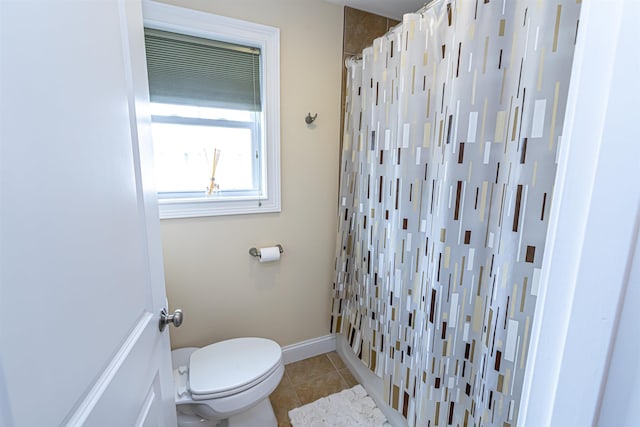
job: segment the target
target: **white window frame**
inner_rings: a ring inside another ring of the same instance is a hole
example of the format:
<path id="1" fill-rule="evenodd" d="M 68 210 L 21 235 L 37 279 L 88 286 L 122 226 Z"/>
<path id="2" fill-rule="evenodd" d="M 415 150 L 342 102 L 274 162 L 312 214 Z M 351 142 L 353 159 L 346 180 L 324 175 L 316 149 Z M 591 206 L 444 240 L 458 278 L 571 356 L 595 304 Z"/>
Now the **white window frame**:
<path id="1" fill-rule="evenodd" d="M 262 155 L 266 162 L 263 174 L 266 184 L 266 195 L 259 197 L 217 197 L 158 199 L 161 219 L 275 212 L 281 212 L 280 167 L 280 66 L 279 29 L 277 28 L 151 1 L 145 0 L 143 4 L 144 26 L 150 28 L 260 48 L 262 57 L 261 84 L 263 92 Z"/>

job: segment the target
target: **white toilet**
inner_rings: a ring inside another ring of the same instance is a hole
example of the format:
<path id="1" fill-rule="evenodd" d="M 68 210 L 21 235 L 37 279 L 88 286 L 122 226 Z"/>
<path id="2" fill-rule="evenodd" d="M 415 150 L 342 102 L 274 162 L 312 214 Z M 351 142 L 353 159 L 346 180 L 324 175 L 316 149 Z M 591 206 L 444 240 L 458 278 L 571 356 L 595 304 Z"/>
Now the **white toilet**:
<path id="1" fill-rule="evenodd" d="M 205 427 L 223 426 L 236 427 L 277 427 L 277 422 L 268 397 L 278 385 L 284 373 L 281 347 L 274 341 L 262 338 L 238 338 L 215 343 L 202 348 L 193 347 L 176 349 L 172 352 L 178 427 L 198 426 Z"/>

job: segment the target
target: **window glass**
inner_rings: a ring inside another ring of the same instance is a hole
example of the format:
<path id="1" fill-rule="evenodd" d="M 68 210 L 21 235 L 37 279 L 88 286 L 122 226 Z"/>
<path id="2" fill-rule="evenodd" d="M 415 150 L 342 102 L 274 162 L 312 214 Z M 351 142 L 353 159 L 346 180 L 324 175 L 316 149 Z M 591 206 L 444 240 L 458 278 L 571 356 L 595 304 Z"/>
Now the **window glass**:
<path id="1" fill-rule="evenodd" d="M 256 196 L 259 191 L 258 184 L 253 177 L 254 153 L 251 130 L 246 128 L 240 128 L 161 123 L 153 123 L 153 130 L 155 162 L 157 173 L 157 190 L 160 196 L 180 197 L 179 193 L 193 196 L 206 191 L 209 195 L 210 180 L 215 167 L 215 185 L 213 189 L 217 192 L 250 192 Z"/>

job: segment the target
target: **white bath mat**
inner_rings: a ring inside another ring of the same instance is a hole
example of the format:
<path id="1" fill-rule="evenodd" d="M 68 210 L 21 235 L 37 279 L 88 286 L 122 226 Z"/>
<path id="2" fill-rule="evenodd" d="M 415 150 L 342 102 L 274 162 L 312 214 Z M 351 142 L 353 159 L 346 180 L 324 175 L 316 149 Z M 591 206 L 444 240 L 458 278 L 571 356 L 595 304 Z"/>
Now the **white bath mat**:
<path id="1" fill-rule="evenodd" d="M 382 413 L 376 406 L 374 402 L 367 394 L 362 386 L 358 385 L 350 389 L 347 389 L 335 394 L 322 398 L 311 403 L 289 411 L 289 416 L 293 427 L 391 427 Z"/>

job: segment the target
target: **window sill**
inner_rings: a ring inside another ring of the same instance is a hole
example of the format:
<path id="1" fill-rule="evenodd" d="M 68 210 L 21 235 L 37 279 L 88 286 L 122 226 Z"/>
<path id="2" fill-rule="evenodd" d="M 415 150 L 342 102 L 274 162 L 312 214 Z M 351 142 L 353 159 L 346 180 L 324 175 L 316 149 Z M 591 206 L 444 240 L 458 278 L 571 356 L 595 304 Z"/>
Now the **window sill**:
<path id="1" fill-rule="evenodd" d="M 277 212 L 281 212 L 279 198 L 266 199 L 250 198 L 220 198 L 216 199 L 214 196 L 210 198 L 184 199 L 158 199 L 160 219 L 169 219 L 232 215 Z"/>

